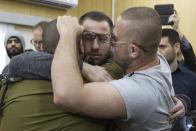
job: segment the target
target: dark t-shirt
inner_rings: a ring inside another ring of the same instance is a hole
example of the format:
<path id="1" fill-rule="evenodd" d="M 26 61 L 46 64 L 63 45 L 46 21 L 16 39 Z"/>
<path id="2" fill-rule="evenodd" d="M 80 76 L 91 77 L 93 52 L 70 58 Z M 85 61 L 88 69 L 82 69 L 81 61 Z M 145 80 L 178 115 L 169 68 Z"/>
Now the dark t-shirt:
<path id="1" fill-rule="evenodd" d="M 176 94 L 184 94 L 190 97 L 191 101 L 191 110 L 196 109 L 196 74 L 187 68 L 185 67 L 181 64 L 179 64 L 177 69 L 176 71 L 172 73 L 173 86 Z"/>

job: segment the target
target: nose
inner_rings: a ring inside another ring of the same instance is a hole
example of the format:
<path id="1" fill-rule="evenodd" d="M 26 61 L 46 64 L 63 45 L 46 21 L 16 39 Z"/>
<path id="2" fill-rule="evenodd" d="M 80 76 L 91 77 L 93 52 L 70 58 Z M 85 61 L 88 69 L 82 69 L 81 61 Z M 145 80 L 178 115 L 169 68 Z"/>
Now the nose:
<path id="1" fill-rule="evenodd" d="M 92 45 L 92 49 L 94 50 L 98 50 L 100 45 L 99 46 L 98 39 L 99 38 L 95 38 Z"/>
<path id="2" fill-rule="evenodd" d="M 15 41 L 13 39 L 11 42 L 11 45 L 15 45 Z"/>

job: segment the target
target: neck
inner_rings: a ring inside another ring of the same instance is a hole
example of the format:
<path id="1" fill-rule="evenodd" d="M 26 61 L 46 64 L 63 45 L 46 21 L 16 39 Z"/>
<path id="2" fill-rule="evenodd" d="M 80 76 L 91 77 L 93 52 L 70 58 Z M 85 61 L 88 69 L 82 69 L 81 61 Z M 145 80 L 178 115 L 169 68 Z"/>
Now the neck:
<path id="1" fill-rule="evenodd" d="M 168 65 L 170 65 L 170 68 L 172 73 L 177 70 L 178 63 L 176 59 Z"/>
<path id="2" fill-rule="evenodd" d="M 128 68 L 126 71 L 126 74 L 129 74 L 127 73 L 138 71 L 147 69 L 157 65 L 159 65 L 160 61 L 159 63 L 159 59 L 156 55 L 156 57 L 154 57 L 150 59 L 145 57 L 145 58 L 139 60 L 139 59 L 134 63 L 130 66 Z"/>

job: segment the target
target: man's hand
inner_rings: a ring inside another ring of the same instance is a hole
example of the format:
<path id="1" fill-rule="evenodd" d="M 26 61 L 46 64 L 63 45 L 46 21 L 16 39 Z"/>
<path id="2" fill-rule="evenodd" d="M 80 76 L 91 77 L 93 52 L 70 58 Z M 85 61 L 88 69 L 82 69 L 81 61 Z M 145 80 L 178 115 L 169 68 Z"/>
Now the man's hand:
<path id="1" fill-rule="evenodd" d="M 178 30 L 179 29 L 179 25 L 180 19 L 175 10 L 174 14 L 173 14 L 169 17 L 168 22 L 173 22 L 174 23 L 172 27 L 173 27 L 174 30 Z"/>
<path id="2" fill-rule="evenodd" d="M 180 31 L 179 27 L 180 19 L 176 11 L 173 12 L 175 13 L 171 15 L 168 20 L 168 23 L 173 22 L 172 28 L 176 31 L 178 32 L 180 39 L 182 39 L 183 35 Z"/>
<path id="3" fill-rule="evenodd" d="M 60 35 L 61 36 L 66 36 L 70 34 L 74 34 L 73 33 L 77 35 L 78 34 L 79 34 L 83 31 L 83 27 L 81 25 L 80 26 L 76 17 L 66 16 L 66 15 L 64 16 L 59 16 L 57 19 L 57 28 Z"/>
<path id="4" fill-rule="evenodd" d="M 91 65 L 84 62 L 83 65 L 83 69 L 82 73 L 83 75 L 88 81 L 93 82 L 100 82 L 109 81 L 113 79 L 111 75 L 106 71 L 104 67 L 96 66 Z"/>
<path id="5" fill-rule="evenodd" d="M 169 113 L 171 114 L 168 118 L 168 119 L 170 122 L 171 123 L 172 123 L 178 118 L 185 115 L 185 108 L 182 102 L 177 98 L 173 96 L 172 95 L 173 102 L 174 100 L 175 105 L 170 111 Z"/>

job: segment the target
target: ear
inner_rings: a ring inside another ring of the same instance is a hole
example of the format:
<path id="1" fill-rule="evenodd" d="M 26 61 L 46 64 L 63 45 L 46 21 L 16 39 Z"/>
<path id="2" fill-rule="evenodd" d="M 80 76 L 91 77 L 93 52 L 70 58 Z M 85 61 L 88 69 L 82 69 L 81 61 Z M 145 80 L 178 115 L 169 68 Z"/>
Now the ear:
<path id="1" fill-rule="evenodd" d="M 138 57 L 139 53 L 139 47 L 135 46 L 137 45 L 131 44 L 128 46 L 128 52 L 131 57 L 134 58 Z"/>
<path id="2" fill-rule="evenodd" d="M 180 43 L 175 43 L 174 48 L 177 55 L 180 51 Z"/>

